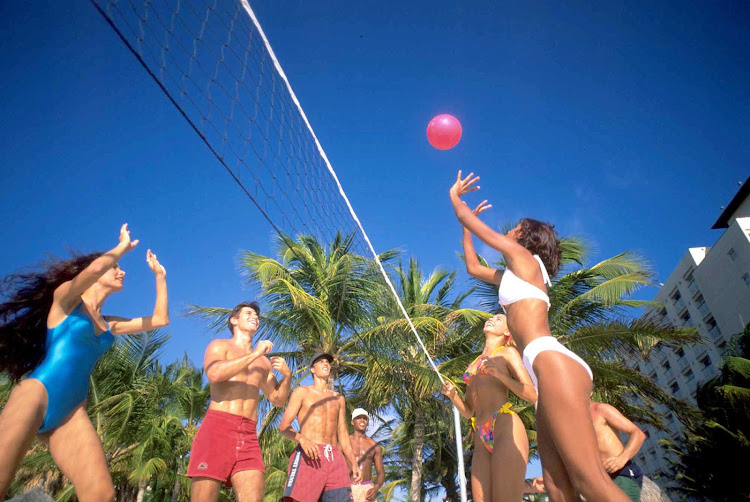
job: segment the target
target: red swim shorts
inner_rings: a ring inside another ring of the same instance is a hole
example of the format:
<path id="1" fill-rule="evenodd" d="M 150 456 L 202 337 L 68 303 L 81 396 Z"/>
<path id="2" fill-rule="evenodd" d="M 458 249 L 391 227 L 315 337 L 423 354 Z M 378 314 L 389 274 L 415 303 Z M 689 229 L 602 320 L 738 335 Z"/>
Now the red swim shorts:
<path id="1" fill-rule="evenodd" d="M 309 459 L 298 445 L 290 459 L 288 471 L 288 478 L 285 488 L 283 500 L 287 501 L 310 502 L 352 502 L 351 481 L 349 475 L 349 469 L 343 454 L 338 446 L 318 445 L 319 451 L 319 458 L 315 460 Z"/>
<path id="2" fill-rule="evenodd" d="M 214 410 L 208 410 L 205 417 L 193 442 L 187 474 L 189 478 L 201 477 L 210 478 L 223 482 L 231 488 L 231 476 L 237 472 L 249 470 L 265 471 L 256 431 L 256 422 L 245 418 L 241 416 Z"/>

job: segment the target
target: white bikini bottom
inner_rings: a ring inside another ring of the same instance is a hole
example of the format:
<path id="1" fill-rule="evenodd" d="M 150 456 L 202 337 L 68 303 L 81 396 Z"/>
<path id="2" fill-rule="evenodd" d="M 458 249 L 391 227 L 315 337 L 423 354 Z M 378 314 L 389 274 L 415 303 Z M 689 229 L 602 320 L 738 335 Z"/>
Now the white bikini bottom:
<path id="1" fill-rule="evenodd" d="M 532 341 L 526 346 L 523 352 L 523 363 L 531 378 L 534 386 L 538 392 L 538 381 L 533 369 L 533 363 L 538 354 L 545 351 L 554 351 L 562 353 L 571 358 L 583 366 L 593 380 L 592 371 L 585 361 L 573 352 L 565 347 L 552 336 L 543 336 Z"/>

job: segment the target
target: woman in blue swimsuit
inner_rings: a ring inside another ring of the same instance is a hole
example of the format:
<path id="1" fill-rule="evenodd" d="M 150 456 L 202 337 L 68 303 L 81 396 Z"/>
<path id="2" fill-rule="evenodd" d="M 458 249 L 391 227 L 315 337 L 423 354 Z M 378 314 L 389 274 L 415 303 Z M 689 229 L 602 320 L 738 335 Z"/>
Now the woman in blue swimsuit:
<path id="1" fill-rule="evenodd" d="M 32 370 L 14 389 L 0 416 L 0 499 L 4 498 L 20 463 L 35 437 L 46 443 L 60 471 L 72 481 L 79 501 L 112 501 L 115 494 L 102 446 L 85 408 L 90 376 L 97 361 L 112 344 L 116 335 L 137 333 L 165 326 L 169 323 L 166 272 L 153 253 L 148 249 L 146 260 L 156 277 L 156 301 L 153 316 L 129 319 L 102 315 L 101 309 L 108 296 L 122 289 L 125 274 L 117 262 L 139 243 L 131 240 L 126 223 L 120 230 L 119 244 L 107 253 L 79 256 L 67 261 L 50 263 L 42 273 L 14 274 L 3 281 L 5 301 L 0 306 L 0 369 L 16 381 Z"/>

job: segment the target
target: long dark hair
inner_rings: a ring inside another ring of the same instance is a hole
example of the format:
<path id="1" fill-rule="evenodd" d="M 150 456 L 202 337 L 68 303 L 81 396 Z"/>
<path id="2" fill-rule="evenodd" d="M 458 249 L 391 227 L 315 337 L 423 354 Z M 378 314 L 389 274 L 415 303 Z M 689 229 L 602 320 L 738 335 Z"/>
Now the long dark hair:
<path id="1" fill-rule="evenodd" d="M 557 275 L 561 265 L 562 250 L 560 247 L 560 241 L 554 228 L 554 225 L 529 218 L 523 218 L 520 222 L 521 227 L 516 241 L 533 254 L 538 255 L 544 264 L 550 277 Z"/>
<path id="2" fill-rule="evenodd" d="M 83 255 L 76 255 L 67 260 L 51 259 L 40 264 L 38 269 L 10 274 L 0 281 L 0 343 L 0 371 L 8 374 L 12 381 L 16 381 L 40 364 L 45 354 L 46 330 L 46 322 L 52 303 L 54 290 L 65 282 L 70 281 L 102 254 L 100 252 Z"/>

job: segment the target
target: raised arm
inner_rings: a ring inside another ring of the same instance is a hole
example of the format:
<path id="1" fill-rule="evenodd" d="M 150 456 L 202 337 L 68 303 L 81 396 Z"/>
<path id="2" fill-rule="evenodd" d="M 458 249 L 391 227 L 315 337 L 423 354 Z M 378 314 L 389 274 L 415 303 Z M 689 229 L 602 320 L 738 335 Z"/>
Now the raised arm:
<path id="1" fill-rule="evenodd" d="M 538 398 L 536 390 L 527 371 L 523 365 L 522 360 L 518 352 L 510 347 L 500 355 L 483 361 L 481 368 L 499 380 L 512 392 L 520 398 L 530 403 L 536 403 Z M 505 358 L 511 375 L 506 374 L 500 370 L 500 362 L 501 358 Z"/>
<path id="2" fill-rule="evenodd" d="M 447 397 L 458 410 L 463 417 L 470 420 L 474 415 L 474 410 L 469 398 L 468 397 L 469 393 L 467 387 L 467 399 L 463 400 L 456 392 L 456 388 L 450 381 L 446 380 L 441 387 L 441 393 Z"/>
<path id="3" fill-rule="evenodd" d="M 629 438 L 623 450 L 618 456 L 607 458 L 603 463 L 606 471 L 610 473 L 620 470 L 632 457 L 636 455 L 646 438 L 645 434 L 631 421 L 611 405 L 600 403 L 598 405 L 602 416 L 611 427 L 623 433 L 629 434 Z"/>
<path id="4" fill-rule="evenodd" d="M 271 364 L 271 370 L 269 370 L 268 377 L 261 384 L 261 389 L 267 397 L 274 407 L 283 407 L 289 397 L 291 385 L 291 372 L 287 364 L 283 358 L 274 356 L 270 358 Z M 281 382 L 276 380 L 273 370 L 279 371 L 283 377 Z"/>
<path id="5" fill-rule="evenodd" d="M 119 240 L 119 244 L 114 248 L 98 257 L 93 261 L 73 279 L 62 284 L 55 290 L 53 305 L 56 304 L 66 313 L 79 302 L 81 294 L 94 284 L 103 275 L 115 265 L 123 255 L 131 250 L 138 244 L 138 240 L 131 241 L 130 236 L 126 223 L 121 226 Z"/>
<path id="6" fill-rule="evenodd" d="M 463 227 L 463 239 L 462 239 L 465 261 L 468 274 L 477 279 L 484 282 L 499 285 L 503 273 L 499 270 L 491 268 L 481 264 L 475 251 L 471 232 L 465 227 Z M 492 204 L 487 204 L 487 199 L 478 205 L 472 212 L 477 216 L 482 212 L 492 207 Z"/>
<path id="7" fill-rule="evenodd" d="M 339 401 L 338 424 L 337 431 L 338 441 L 341 446 L 342 452 L 348 460 L 351 467 L 352 473 L 351 478 L 354 483 L 359 483 L 362 478 L 362 473 L 358 464 L 352 448 L 346 422 L 346 405 L 344 396 L 339 395 L 337 399 Z"/>
<path id="8" fill-rule="evenodd" d="M 507 266 L 516 272 L 519 265 L 536 266 L 532 256 L 525 248 L 512 239 L 494 230 L 480 220 L 476 214 L 461 200 L 461 196 L 472 191 L 478 190 L 480 186 L 472 186 L 480 179 L 471 173 L 464 179 L 460 178 L 462 174 L 459 170 L 457 180 L 450 190 L 450 198 L 453 208 L 460 223 L 473 234 L 485 243 L 503 254 Z"/>
<path id="9" fill-rule="evenodd" d="M 224 341 L 220 340 L 216 340 L 209 344 L 204 357 L 204 368 L 207 378 L 211 383 L 215 383 L 225 381 L 237 374 L 258 358 L 263 356 L 272 350 L 273 345 L 270 341 L 264 340 L 259 342 L 255 349 L 250 353 L 235 359 L 228 360 L 227 357 L 228 352 Z"/>
<path id="10" fill-rule="evenodd" d="M 166 270 L 159 262 L 156 255 L 149 249 L 146 256 L 146 261 L 149 267 L 155 275 L 156 281 L 156 300 L 152 316 L 133 318 L 131 319 L 113 316 L 105 316 L 106 320 L 110 323 L 110 330 L 112 334 L 117 335 L 132 334 L 160 328 L 169 324 L 168 297 L 166 279 Z"/>
<path id="11" fill-rule="evenodd" d="M 280 422 L 279 427 L 280 434 L 287 439 L 298 442 L 303 451 L 307 457 L 313 460 L 319 458 L 318 446 L 299 432 L 294 431 L 291 426 L 293 422 L 297 417 L 302 405 L 306 391 L 305 387 L 298 387 L 291 395 L 289 402 Z"/>

